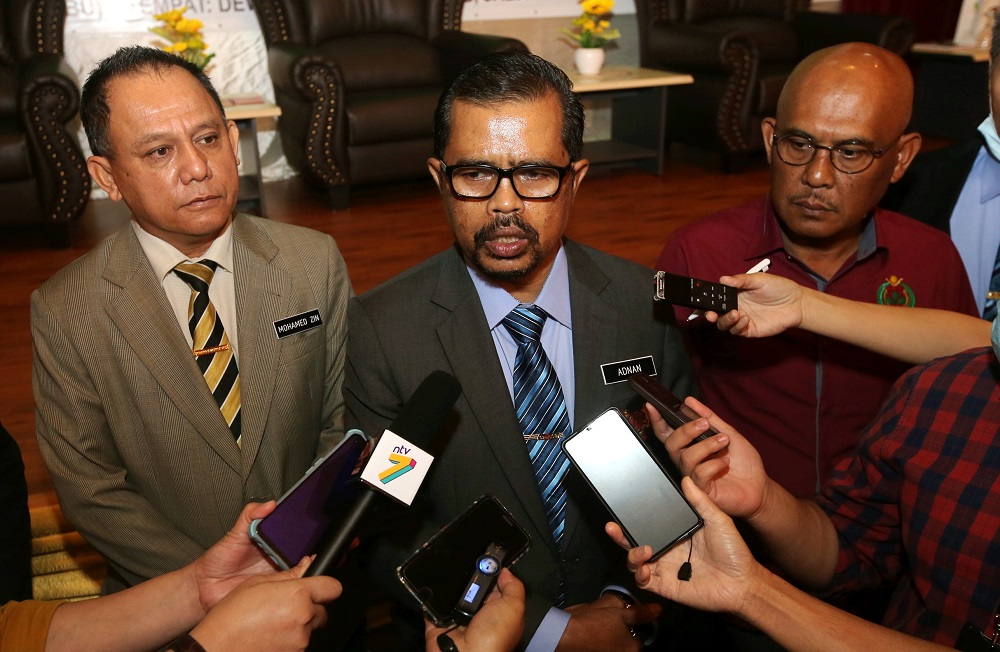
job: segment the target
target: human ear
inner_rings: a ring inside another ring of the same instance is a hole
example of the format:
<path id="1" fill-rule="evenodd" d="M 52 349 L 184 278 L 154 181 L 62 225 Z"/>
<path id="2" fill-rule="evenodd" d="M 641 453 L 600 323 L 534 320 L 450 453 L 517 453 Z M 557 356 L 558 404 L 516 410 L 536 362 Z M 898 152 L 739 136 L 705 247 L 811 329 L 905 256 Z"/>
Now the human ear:
<path id="1" fill-rule="evenodd" d="M 114 201 L 120 201 L 122 196 L 117 187 L 111 165 L 110 161 L 106 156 L 90 156 L 87 160 L 87 168 L 90 175 L 97 183 L 109 196 Z"/>

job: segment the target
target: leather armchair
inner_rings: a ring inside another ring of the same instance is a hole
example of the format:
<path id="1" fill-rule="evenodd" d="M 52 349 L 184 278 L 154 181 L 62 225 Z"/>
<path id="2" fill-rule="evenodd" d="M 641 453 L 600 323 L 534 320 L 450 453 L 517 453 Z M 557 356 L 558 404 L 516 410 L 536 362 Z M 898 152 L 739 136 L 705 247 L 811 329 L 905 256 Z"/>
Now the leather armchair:
<path id="1" fill-rule="evenodd" d="M 269 67 L 278 105 L 283 109 L 278 128 L 287 160 L 311 183 L 327 190 L 334 209 L 348 206 L 350 186 L 419 177 L 426 175 L 426 159 L 433 154 L 433 110 L 446 83 L 459 71 L 492 51 L 527 51 L 525 45 L 514 39 L 460 32 L 462 0 L 255 0 L 254 5 L 268 47 Z"/>
<path id="2" fill-rule="evenodd" d="M 906 18 L 893 16 L 807 12 L 808 0 L 636 0 L 641 66 L 689 73 L 694 76 L 695 84 L 671 88 L 667 120 L 667 140 L 720 151 L 724 170 L 729 171 L 740 156 L 763 149 L 760 121 L 775 114 L 779 94 L 792 68 L 808 54 L 831 45 L 853 41 L 871 42 L 902 55 L 909 51 L 914 39 L 914 28 Z"/>
<path id="3" fill-rule="evenodd" d="M 81 215 L 89 197 L 90 180 L 74 130 L 66 126 L 77 119 L 80 89 L 73 73 L 62 57 L 65 4 L 62 0 L 0 0 L 0 199 L 9 209 L 0 213 L 3 223 L 43 223 L 49 230 L 55 244 L 68 246 L 69 224 Z"/>

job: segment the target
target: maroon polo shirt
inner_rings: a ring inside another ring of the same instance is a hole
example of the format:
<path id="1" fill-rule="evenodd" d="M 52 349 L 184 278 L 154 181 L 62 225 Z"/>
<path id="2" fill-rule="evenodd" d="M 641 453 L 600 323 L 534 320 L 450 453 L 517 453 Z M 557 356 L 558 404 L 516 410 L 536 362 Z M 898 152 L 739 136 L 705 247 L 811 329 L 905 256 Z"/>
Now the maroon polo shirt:
<path id="1" fill-rule="evenodd" d="M 853 452 L 859 433 L 871 422 L 892 384 L 910 365 L 838 341 L 794 328 L 771 338 L 749 339 L 723 333 L 703 319 L 686 322 L 690 309 L 674 308 L 687 341 L 703 402 L 750 440 L 760 453 L 769 475 L 799 497 L 813 497 L 838 460 Z M 861 301 L 946 309 L 979 316 L 959 254 L 946 234 L 899 214 L 877 208 L 862 234 L 858 252 L 829 280 L 820 279 L 785 251 L 769 197 L 746 205 L 721 212 L 677 230 L 665 246 L 655 269 L 715 281 L 722 275 L 744 273 L 763 258 L 771 259 L 770 272 L 835 296 Z"/>

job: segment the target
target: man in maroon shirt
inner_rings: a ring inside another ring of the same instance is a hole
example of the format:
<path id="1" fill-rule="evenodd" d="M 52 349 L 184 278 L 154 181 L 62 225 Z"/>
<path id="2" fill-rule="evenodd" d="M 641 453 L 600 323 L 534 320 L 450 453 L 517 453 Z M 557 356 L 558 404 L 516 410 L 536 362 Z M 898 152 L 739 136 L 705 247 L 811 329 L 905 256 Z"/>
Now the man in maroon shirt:
<path id="1" fill-rule="evenodd" d="M 780 96 L 776 117 L 763 120 L 762 129 L 771 168 L 771 190 L 767 198 L 714 215 L 678 230 L 666 244 L 656 269 L 709 280 L 746 271 L 768 257 L 771 272 L 839 297 L 891 305 L 933 307 L 979 315 L 959 255 L 948 238 L 936 230 L 898 214 L 874 208 L 888 187 L 902 176 L 920 146 L 920 134 L 905 132 L 911 113 L 913 82 L 905 63 L 895 55 L 873 45 L 854 43 L 819 51 L 803 61 L 790 76 Z M 813 497 L 838 459 L 853 451 L 858 434 L 872 420 L 891 386 L 908 365 L 853 346 L 796 329 L 761 340 L 732 337 L 684 309 L 676 309 L 688 341 L 704 402 L 724 419 L 736 425 L 758 449 L 773 478 L 798 497 Z"/>

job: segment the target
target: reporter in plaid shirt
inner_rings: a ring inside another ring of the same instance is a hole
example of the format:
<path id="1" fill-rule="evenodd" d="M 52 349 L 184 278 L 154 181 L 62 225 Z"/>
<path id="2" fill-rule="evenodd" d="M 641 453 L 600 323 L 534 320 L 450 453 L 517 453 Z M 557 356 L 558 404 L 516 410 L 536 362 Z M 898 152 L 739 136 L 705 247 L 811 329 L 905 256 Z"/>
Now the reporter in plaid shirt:
<path id="1" fill-rule="evenodd" d="M 683 544 L 651 564 L 649 547 L 630 550 L 628 564 L 641 587 L 697 608 L 737 614 L 791 650 L 922 650 L 954 645 L 967 622 L 992 636 L 1000 589 L 1000 321 L 993 322 L 992 348 L 974 349 L 914 368 L 898 380 L 874 422 L 861 435 L 854 458 L 842 461 L 816 501 L 795 498 L 767 476 L 756 450 L 736 431 L 695 400 L 687 400 L 704 417 L 673 432 L 653 414 L 654 427 L 685 476 L 683 488 L 707 525 L 694 536 L 692 552 Z M 768 556 L 798 587 L 828 593 L 882 585 L 896 586 L 882 626 L 861 620 L 802 592 L 755 561 L 728 516 L 742 519 L 754 531 Z M 710 424 L 723 433 L 686 449 L 687 445 Z M 693 571 L 690 581 L 678 581 L 678 569 L 690 554 Z M 628 545 L 613 523 L 608 531 L 623 547 Z"/>

